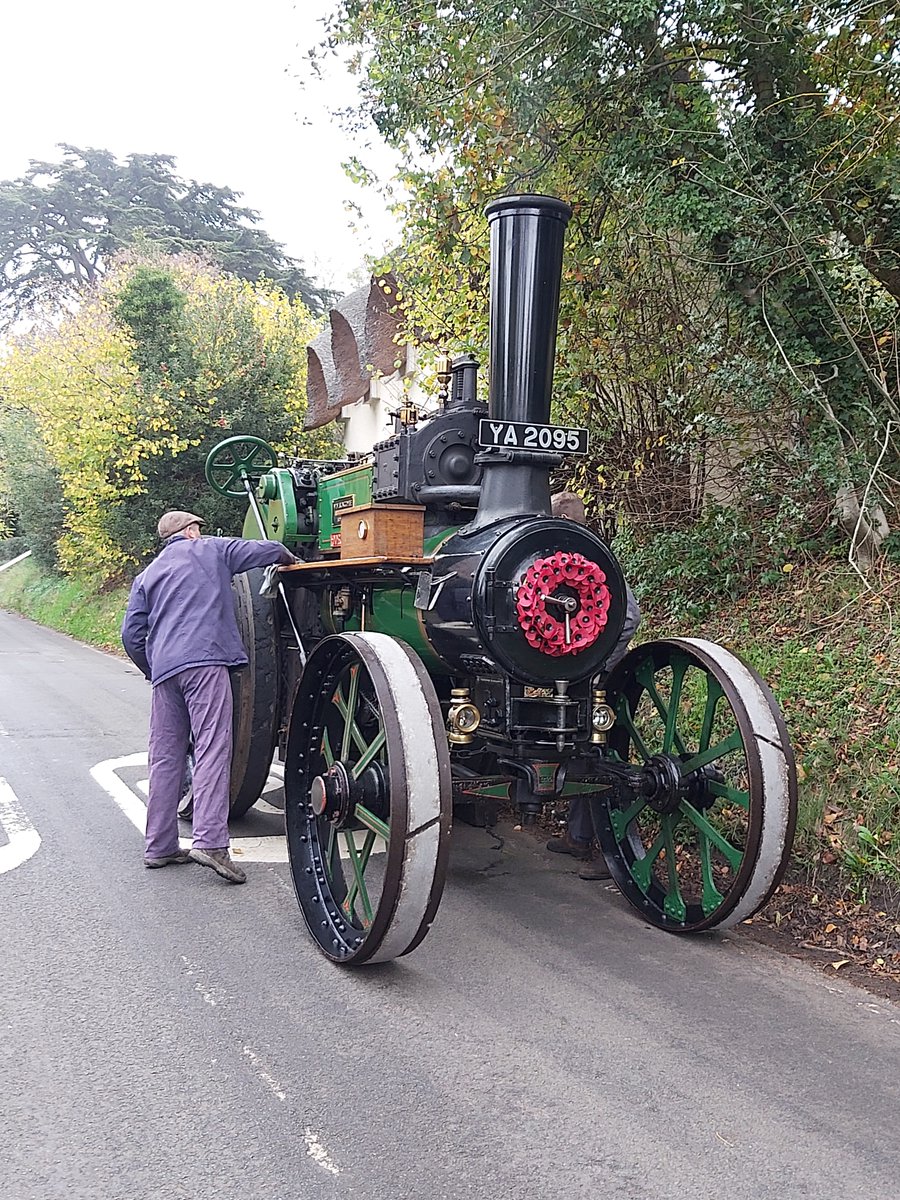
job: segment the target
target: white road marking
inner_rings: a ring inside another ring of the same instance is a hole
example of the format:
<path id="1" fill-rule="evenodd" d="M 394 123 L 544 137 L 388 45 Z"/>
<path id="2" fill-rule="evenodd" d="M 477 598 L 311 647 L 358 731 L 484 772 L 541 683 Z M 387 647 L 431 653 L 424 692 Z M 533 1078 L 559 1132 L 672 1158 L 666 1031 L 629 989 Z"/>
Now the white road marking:
<path id="1" fill-rule="evenodd" d="M 313 1130 L 307 1127 L 304 1132 L 304 1137 L 307 1147 L 307 1155 L 312 1158 L 314 1162 L 325 1170 L 334 1175 L 340 1174 L 340 1169 L 332 1160 L 327 1150 Z"/>
<path id="2" fill-rule="evenodd" d="M 193 985 L 193 990 L 200 995 L 203 1000 L 212 1007 L 215 1007 L 226 998 L 221 989 L 205 984 L 202 979 L 195 979 Z M 184 966 L 186 975 L 190 978 L 196 975 L 203 975 L 203 970 L 185 956 L 181 955 L 181 960 Z"/>
<path id="3" fill-rule="evenodd" d="M 91 768 L 91 775 L 112 798 L 120 809 L 142 835 L 146 833 L 146 801 L 121 779 L 117 772 L 122 769 L 147 766 L 147 754 L 144 752 L 102 762 Z M 250 836 L 231 838 L 231 854 L 244 862 L 285 863 L 289 862 L 286 841 L 283 835 Z M 260 799 L 251 811 L 283 817 L 283 810 L 275 807 Z M 270 791 L 282 785 L 275 775 L 276 764 L 272 764 L 272 774 L 265 790 Z M 371 853 L 376 855 L 386 852 L 386 844 L 379 836 L 374 842 Z M 367 834 L 365 830 L 354 833 L 354 841 L 358 850 L 363 848 Z M 146 796 L 150 788 L 147 779 L 139 779 L 134 786 Z M 346 860 L 350 853 L 342 840 L 339 844 L 341 857 Z M 190 849 L 191 839 L 182 837 L 180 841 L 181 848 Z"/>
<path id="4" fill-rule="evenodd" d="M 16 795 L 6 780 L 0 776 L 0 822 L 8 839 L 8 843 L 0 848 L 0 875 L 21 865 L 33 856 L 41 845 L 41 838 L 25 813 Z"/>
<path id="5" fill-rule="evenodd" d="M 142 835 L 146 833 L 146 804 L 124 782 L 116 772 L 124 768 L 147 765 L 147 754 L 144 752 L 102 762 L 91 768 L 90 774 L 111 797 L 120 809 Z"/>
<path id="6" fill-rule="evenodd" d="M 116 773 L 122 769 L 147 766 L 147 753 L 144 752 L 102 762 L 92 768 L 90 774 L 108 793 L 120 809 L 142 835 L 146 833 L 146 802 Z M 286 844 L 284 836 L 264 836 L 231 839 L 232 854 L 246 862 L 280 863 L 288 861 Z M 136 782 L 135 786 L 146 794 L 148 787 L 146 778 Z M 180 838 L 180 845 L 188 850 L 192 844 L 190 838 Z"/>
<path id="7" fill-rule="evenodd" d="M 216 1007 L 228 998 L 224 991 L 209 980 L 208 974 L 202 967 L 182 954 L 180 958 L 186 975 L 192 983 L 193 989 L 210 1007 Z M 242 1055 L 249 1063 L 255 1075 L 279 1102 L 288 1103 L 288 1094 L 281 1082 L 272 1074 L 262 1056 L 247 1044 L 241 1044 Z M 307 1154 L 318 1167 L 335 1176 L 341 1174 L 341 1168 L 336 1164 L 316 1131 L 307 1125 L 302 1132 Z"/>
<path id="8" fill-rule="evenodd" d="M 29 550 L 0 565 L 0 572 L 5 571 L 17 563 L 31 556 L 31 550 Z"/>
<path id="9" fill-rule="evenodd" d="M 258 1077 L 280 1101 L 286 1101 L 286 1095 L 275 1078 L 268 1072 L 262 1068 L 259 1056 L 247 1044 L 242 1047 L 243 1055 L 248 1058 L 252 1065 L 254 1070 Z"/>

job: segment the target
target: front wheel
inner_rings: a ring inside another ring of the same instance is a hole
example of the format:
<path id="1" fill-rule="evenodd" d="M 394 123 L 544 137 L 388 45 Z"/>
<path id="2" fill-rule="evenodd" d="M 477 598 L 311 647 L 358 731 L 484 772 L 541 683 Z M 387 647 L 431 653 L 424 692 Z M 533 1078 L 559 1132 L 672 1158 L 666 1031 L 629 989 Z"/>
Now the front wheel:
<path id="1" fill-rule="evenodd" d="M 404 643 L 378 633 L 351 633 L 324 638 L 310 655 L 292 706 L 285 762 L 286 835 L 294 889 L 309 933 L 325 955 L 340 964 L 386 961 L 410 952 L 423 940 L 436 914 L 446 875 L 451 816 L 451 783 L 448 747 L 439 702 L 423 664 Z"/>
<path id="2" fill-rule="evenodd" d="M 629 902 L 652 924 L 675 933 L 727 928 L 753 915 L 770 897 L 786 869 L 796 825 L 797 786 L 794 756 L 777 702 L 760 676 L 737 656 L 714 643 L 698 639 L 671 639 L 647 643 L 628 653 L 609 678 L 606 689 L 617 718 L 609 737 L 610 778 L 618 777 L 618 785 L 592 804 L 595 826 L 613 878 Z"/>

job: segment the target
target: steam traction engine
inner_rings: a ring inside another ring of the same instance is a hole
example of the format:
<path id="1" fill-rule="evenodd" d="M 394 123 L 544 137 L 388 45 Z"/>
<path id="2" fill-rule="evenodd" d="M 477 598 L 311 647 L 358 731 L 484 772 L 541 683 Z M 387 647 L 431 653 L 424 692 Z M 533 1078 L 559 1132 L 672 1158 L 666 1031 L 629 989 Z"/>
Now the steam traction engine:
<path id="1" fill-rule="evenodd" d="M 252 663 L 236 685 L 233 812 L 243 813 L 259 798 L 276 743 L 284 761 L 287 842 L 294 886 L 309 932 L 324 953 L 339 964 L 382 961 L 407 953 L 421 942 L 435 917 L 444 884 L 453 811 L 471 820 L 504 797 L 517 802 L 526 823 L 553 797 L 586 795 L 614 881 L 643 918 L 673 933 L 725 928 L 747 918 L 768 898 L 782 874 L 792 841 L 796 807 L 795 767 L 785 725 L 767 684 L 735 655 L 708 641 L 687 638 L 642 643 L 607 674 L 604 666 L 623 629 L 626 584 L 605 542 L 580 524 L 550 515 L 549 468 L 586 449 L 586 431 L 550 426 L 549 417 L 564 234 L 570 211 L 559 199 L 519 195 L 491 203 L 491 339 L 489 408 L 478 403 L 474 360 L 460 357 L 441 375 L 441 411 L 425 422 L 403 424 L 363 462 L 277 462 L 269 446 L 253 439 L 231 439 L 212 452 L 206 469 L 210 484 L 227 494 L 250 495 L 244 536 L 282 539 L 303 562 L 279 572 L 281 600 L 264 600 L 247 576 L 236 580 L 238 612 Z"/>

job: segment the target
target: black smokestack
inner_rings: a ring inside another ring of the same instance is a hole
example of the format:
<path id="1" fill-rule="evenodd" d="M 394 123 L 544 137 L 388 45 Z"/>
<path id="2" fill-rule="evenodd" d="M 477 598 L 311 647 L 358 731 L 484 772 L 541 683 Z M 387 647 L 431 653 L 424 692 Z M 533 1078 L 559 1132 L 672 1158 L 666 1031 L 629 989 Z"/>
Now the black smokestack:
<path id="1" fill-rule="evenodd" d="M 485 208 L 491 234 L 490 340 L 489 397 L 490 417 L 496 420 L 549 424 L 565 229 L 572 212 L 567 204 L 553 197 L 524 195 L 499 198 Z M 474 525 L 480 526 L 508 515 L 550 513 L 549 469 L 556 457 L 525 451 L 494 451 L 483 454 L 484 472 L 479 509 Z"/>

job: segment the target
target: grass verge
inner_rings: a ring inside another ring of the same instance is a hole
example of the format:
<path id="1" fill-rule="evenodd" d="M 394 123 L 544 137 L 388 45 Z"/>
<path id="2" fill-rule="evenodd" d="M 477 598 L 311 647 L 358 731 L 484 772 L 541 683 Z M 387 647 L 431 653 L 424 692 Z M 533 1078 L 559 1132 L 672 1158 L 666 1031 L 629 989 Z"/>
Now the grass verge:
<path id="1" fill-rule="evenodd" d="M 111 589 L 92 586 L 90 582 L 44 573 L 30 558 L 0 573 L 0 607 L 12 611 L 92 645 L 109 650 L 121 650 L 120 629 L 128 596 L 128 587 Z"/>
<path id="2" fill-rule="evenodd" d="M 799 819 L 795 849 L 797 860 L 811 867 L 836 865 L 861 898 L 873 882 L 890 887 L 900 882 L 900 570 L 889 568 L 871 590 L 861 592 L 859 577 L 845 566 L 830 564 L 796 570 L 780 583 L 740 599 L 706 619 L 701 630 L 678 629 L 724 643 L 747 659 L 771 686 L 782 708 L 797 758 L 799 779 Z M 676 632 L 675 623 L 647 621 L 646 637 Z"/>

